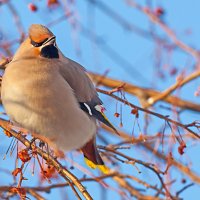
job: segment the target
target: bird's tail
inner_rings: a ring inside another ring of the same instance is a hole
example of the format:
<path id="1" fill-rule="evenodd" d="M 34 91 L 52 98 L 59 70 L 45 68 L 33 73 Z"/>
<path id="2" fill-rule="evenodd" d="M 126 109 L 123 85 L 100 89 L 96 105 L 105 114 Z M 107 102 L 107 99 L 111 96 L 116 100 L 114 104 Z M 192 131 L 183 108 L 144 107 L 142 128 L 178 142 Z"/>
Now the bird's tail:
<path id="1" fill-rule="evenodd" d="M 82 153 L 83 152 L 85 160 L 85 162 L 89 167 L 93 169 L 97 168 L 105 174 L 107 174 L 109 170 L 105 165 L 96 147 L 96 142 L 95 138 L 93 138 L 81 148 Z"/>

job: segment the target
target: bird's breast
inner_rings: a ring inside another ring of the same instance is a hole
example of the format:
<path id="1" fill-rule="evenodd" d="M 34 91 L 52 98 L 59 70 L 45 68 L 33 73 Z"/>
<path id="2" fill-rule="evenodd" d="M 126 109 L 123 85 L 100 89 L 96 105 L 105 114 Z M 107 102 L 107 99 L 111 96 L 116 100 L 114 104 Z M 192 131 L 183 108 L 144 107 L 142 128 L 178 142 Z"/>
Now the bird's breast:
<path id="1" fill-rule="evenodd" d="M 44 66 L 37 69 L 31 66 L 15 68 L 11 64 L 7 69 L 4 75 L 2 83 L 2 101 L 6 111 L 11 119 L 30 131 L 50 138 L 54 138 L 54 141 L 61 149 L 70 150 L 82 147 L 96 132 L 96 126 L 95 121 L 92 120 L 80 109 L 76 99 L 70 86 L 59 73 L 56 67 L 49 68 Z"/>

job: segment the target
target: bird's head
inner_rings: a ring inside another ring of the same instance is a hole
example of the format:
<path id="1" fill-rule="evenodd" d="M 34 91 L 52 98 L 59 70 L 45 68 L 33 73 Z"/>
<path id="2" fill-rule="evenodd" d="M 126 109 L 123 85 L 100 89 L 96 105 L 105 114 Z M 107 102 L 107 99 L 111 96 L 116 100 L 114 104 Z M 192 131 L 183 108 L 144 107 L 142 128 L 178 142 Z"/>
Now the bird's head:
<path id="1" fill-rule="evenodd" d="M 32 24 L 29 29 L 29 33 L 28 37 L 21 45 L 16 53 L 14 57 L 14 59 L 21 57 L 41 57 L 51 59 L 59 58 L 59 51 L 56 44 L 56 38 L 54 34 L 46 27 L 42 25 L 38 24 Z"/>

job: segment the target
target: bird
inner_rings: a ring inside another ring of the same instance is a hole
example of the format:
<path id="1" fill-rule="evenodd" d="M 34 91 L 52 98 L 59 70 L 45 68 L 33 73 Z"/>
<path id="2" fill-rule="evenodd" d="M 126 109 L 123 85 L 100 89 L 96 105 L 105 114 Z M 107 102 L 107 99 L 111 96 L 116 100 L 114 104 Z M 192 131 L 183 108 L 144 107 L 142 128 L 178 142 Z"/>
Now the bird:
<path id="1" fill-rule="evenodd" d="M 29 29 L 27 38 L 21 44 L 14 55 L 12 60 L 6 67 L 2 80 L 1 98 L 4 109 L 12 122 L 27 130 L 40 136 L 45 137 L 52 141 L 60 149 L 64 151 L 69 151 L 79 149 L 82 151 L 87 165 L 92 168 L 98 168 L 106 174 L 107 168 L 96 147 L 97 120 L 112 128 L 118 135 L 118 132 L 105 115 L 105 108 L 85 68 L 76 62 L 65 56 L 58 47 L 56 41 L 56 37 L 46 26 L 39 24 L 32 24 Z"/>

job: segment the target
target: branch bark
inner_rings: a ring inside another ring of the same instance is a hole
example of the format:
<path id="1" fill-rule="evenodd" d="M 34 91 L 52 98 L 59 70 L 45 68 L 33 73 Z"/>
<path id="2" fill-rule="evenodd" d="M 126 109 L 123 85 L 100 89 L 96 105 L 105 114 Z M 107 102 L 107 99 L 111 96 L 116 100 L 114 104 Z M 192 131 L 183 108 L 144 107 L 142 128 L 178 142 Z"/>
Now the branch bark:
<path id="1" fill-rule="evenodd" d="M 109 88 L 116 88 L 124 84 L 123 89 L 126 92 L 135 96 L 140 100 L 146 101 L 146 106 L 143 107 L 148 107 L 148 99 L 154 96 L 157 96 L 161 94 L 161 92 L 151 89 L 143 88 L 126 82 L 110 78 L 91 72 L 89 72 L 89 76 L 91 77 L 94 82 Z M 182 99 L 172 95 L 168 95 L 167 97 L 163 99 L 164 98 L 160 99 L 160 100 L 170 104 L 174 106 L 180 107 L 182 109 L 191 110 L 196 112 L 200 112 L 200 104 L 196 104 L 189 101 L 183 100 Z"/>

